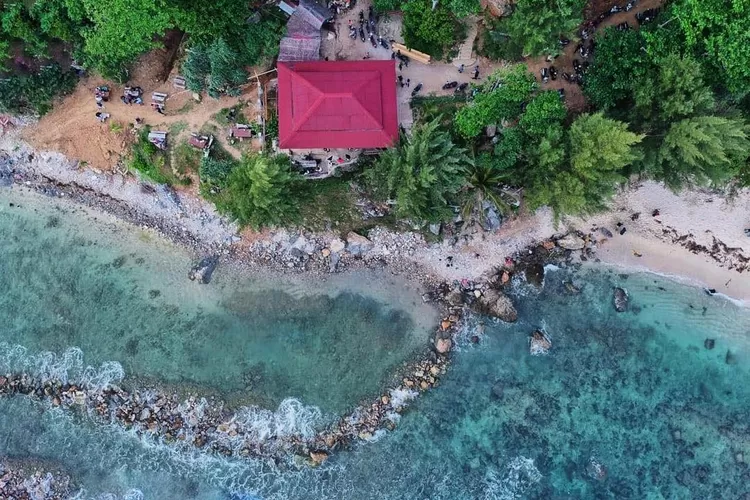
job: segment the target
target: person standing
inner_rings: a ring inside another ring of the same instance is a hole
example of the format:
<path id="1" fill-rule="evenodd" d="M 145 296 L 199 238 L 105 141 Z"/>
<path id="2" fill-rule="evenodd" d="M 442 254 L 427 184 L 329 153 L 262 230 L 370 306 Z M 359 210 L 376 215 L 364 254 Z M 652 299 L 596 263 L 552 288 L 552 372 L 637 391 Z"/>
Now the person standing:
<path id="1" fill-rule="evenodd" d="M 406 86 L 409 87 L 410 87 L 410 79 L 407 78 L 406 82 Z"/>

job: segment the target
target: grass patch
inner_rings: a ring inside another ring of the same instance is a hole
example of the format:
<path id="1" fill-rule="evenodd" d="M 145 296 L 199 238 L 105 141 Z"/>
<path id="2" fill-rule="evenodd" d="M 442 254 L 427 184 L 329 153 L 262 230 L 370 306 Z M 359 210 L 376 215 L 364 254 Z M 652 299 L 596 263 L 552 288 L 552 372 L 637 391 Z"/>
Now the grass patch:
<path id="1" fill-rule="evenodd" d="M 247 123 L 247 119 L 242 112 L 245 103 L 241 101 L 234 106 L 229 108 L 225 108 L 221 110 L 213 116 L 213 119 L 222 126 L 227 126 L 233 123 Z"/>
<path id="2" fill-rule="evenodd" d="M 174 138 L 187 128 L 188 124 L 184 121 L 177 121 L 169 126 L 168 130 L 170 135 Z"/>
<path id="3" fill-rule="evenodd" d="M 148 140 L 148 134 L 151 127 L 144 127 L 139 134 L 137 140 L 133 143 L 127 163 L 128 170 L 137 172 L 146 179 L 159 184 L 175 185 L 179 184 L 184 185 L 188 185 L 192 183 L 192 179 L 188 176 L 182 177 L 174 173 L 171 167 L 170 161 L 170 157 L 167 151 L 163 151 L 158 148 Z"/>
<path id="4" fill-rule="evenodd" d="M 190 99 L 179 109 L 177 110 L 177 114 L 185 114 L 193 110 L 193 109 L 195 105 L 195 101 L 194 99 Z"/>
<path id="5" fill-rule="evenodd" d="M 120 133 L 124 130 L 124 126 L 122 122 L 116 121 L 112 121 L 109 126 L 110 132 L 115 133 L 115 134 Z"/>
<path id="6" fill-rule="evenodd" d="M 175 171 L 182 176 L 188 176 L 192 174 L 197 174 L 199 170 L 203 152 L 193 147 L 187 141 L 183 141 L 174 148 L 173 155 L 173 166 Z"/>

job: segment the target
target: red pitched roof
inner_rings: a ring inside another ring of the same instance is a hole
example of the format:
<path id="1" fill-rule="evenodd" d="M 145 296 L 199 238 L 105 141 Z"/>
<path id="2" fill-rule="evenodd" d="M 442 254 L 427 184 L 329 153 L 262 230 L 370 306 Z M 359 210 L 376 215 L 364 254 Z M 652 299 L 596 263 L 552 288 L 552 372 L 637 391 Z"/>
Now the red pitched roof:
<path id="1" fill-rule="evenodd" d="M 279 147 L 284 149 L 313 148 L 376 148 L 390 146 L 398 136 L 395 62 L 391 60 L 361 61 L 318 61 L 278 63 L 278 81 Z"/>

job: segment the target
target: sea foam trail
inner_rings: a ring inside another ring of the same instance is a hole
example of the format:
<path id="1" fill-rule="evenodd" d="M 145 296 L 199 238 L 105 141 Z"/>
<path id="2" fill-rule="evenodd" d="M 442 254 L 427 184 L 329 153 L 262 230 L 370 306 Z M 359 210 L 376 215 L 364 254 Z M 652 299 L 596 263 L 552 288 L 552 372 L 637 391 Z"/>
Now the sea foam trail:
<path id="1" fill-rule="evenodd" d="M 36 354 L 30 354 L 24 346 L 0 342 L 0 373 L 23 373 L 40 380 L 43 383 L 57 381 L 63 384 L 75 383 L 89 390 L 100 391 L 117 384 L 121 383 L 125 375 L 123 368 L 119 363 L 112 361 L 103 362 L 99 367 L 85 365 L 83 359 L 83 352 L 77 347 L 68 348 L 60 355 L 47 351 Z"/>

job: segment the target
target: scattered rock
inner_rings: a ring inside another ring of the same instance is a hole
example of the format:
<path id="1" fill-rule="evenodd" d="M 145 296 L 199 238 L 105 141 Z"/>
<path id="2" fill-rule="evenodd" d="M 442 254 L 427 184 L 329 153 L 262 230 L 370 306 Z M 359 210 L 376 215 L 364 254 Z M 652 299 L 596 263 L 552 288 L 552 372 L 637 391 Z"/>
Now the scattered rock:
<path id="1" fill-rule="evenodd" d="M 556 245 L 554 241 L 548 240 L 547 240 L 542 243 L 542 247 L 548 251 L 554 249 Z"/>
<path id="2" fill-rule="evenodd" d="M 354 232 L 349 232 L 346 238 L 347 244 L 347 250 L 353 255 L 358 256 L 368 252 L 373 248 L 374 244 L 367 238 Z"/>
<path id="3" fill-rule="evenodd" d="M 679 430 L 674 430 L 673 432 L 673 436 L 674 440 L 678 441 L 681 440 L 681 431 Z"/>
<path id="4" fill-rule="evenodd" d="M 704 342 L 704 347 L 709 350 L 713 349 L 715 346 L 715 339 L 711 339 L 707 338 Z"/>
<path id="5" fill-rule="evenodd" d="M 436 236 L 440 234 L 441 229 L 441 225 L 442 224 L 439 223 L 435 224 L 430 224 L 429 227 L 429 231 Z"/>
<path id="6" fill-rule="evenodd" d="M 515 322 L 517 319 L 517 312 L 511 300 L 501 292 L 494 289 L 489 289 L 478 300 L 482 310 L 486 314 L 499 318 L 507 322 Z"/>
<path id="7" fill-rule="evenodd" d="M 444 331 L 448 330 L 451 326 L 451 322 L 446 320 L 443 320 L 441 323 L 441 329 Z"/>
<path id="8" fill-rule="evenodd" d="M 579 250 L 583 249 L 585 245 L 585 241 L 574 233 L 570 233 L 564 237 L 557 240 L 557 245 L 564 249 L 569 250 Z"/>
<path id="9" fill-rule="evenodd" d="M 737 363 L 736 355 L 729 350 L 727 350 L 725 357 L 725 363 L 728 365 L 733 365 Z"/>
<path id="10" fill-rule="evenodd" d="M 321 255 L 325 258 L 330 256 L 331 252 L 331 250 L 327 248 L 325 248 L 321 251 Z"/>
<path id="11" fill-rule="evenodd" d="M 328 458 L 328 453 L 324 451 L 311 451 L 309 455 L 312 462 L 315 466 L 319 465 L 325 462 Z"/>
<path id="12" fill-rule="evenodd" d="M 441 354 L 445 354 L 449 352 L 452 347 L 452 343 L 451 339 L 441 339 L 436 339 L 435 347 L 437 352 Z"/>
<path id="13" fill-rule="evenodd" d="M 624 289 L 619 287 L 615 287 L 614 292 L 613 300 L 615 309 L 618 312 L 624 312 L 628 309 L 629 299 L 628 292 Z"/>
<path id="14" fill-rule="evenodd" d="M 602 227 L 601 226 L 598 230 L 601 234 L 607 238 L 613 238 L 613 234 L 609 229 Z"/>
<path id="15" fill-rule="evenodd" d="M 550 340 L 544 332 L 540 330 L 535 330 L 537 331 L 533 332 L 530 338 L 530 353 L 533 355 L 543 355 L 547 354 L 552 345 Z"/>
<path id="16" fill-rule="evenodd" d="M 205 284 L 209 283 L 213 272 L 217 266 L 219 261 L 218 256 L 210 256 L 204 258 L 195 266 L 191 269 L 188 275 L 189 279 L 196 280 L 200 283 Z"/>

